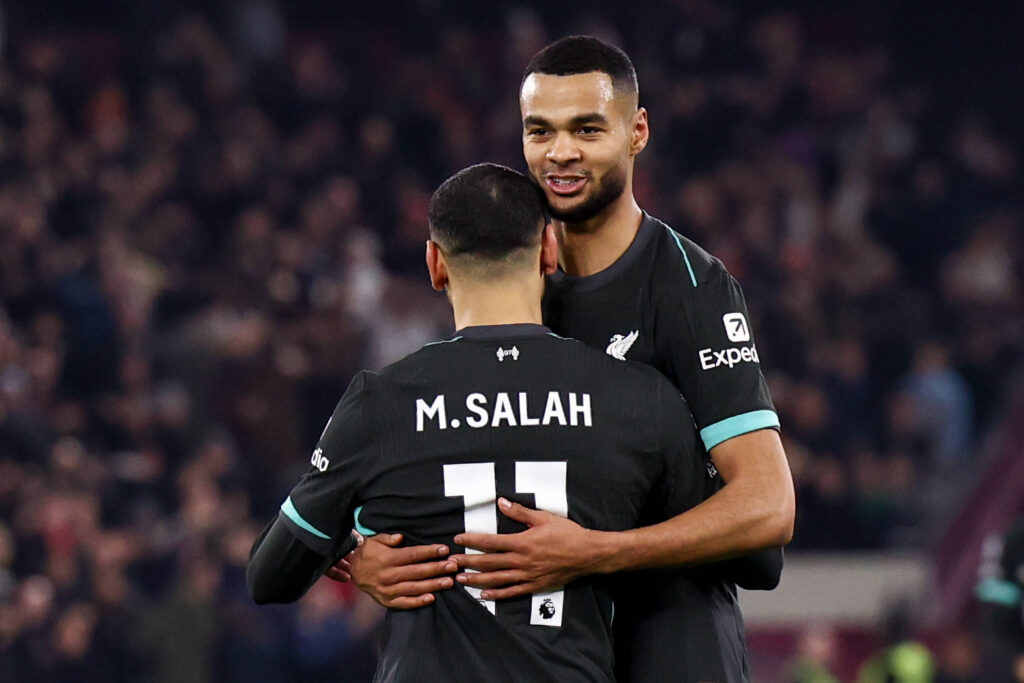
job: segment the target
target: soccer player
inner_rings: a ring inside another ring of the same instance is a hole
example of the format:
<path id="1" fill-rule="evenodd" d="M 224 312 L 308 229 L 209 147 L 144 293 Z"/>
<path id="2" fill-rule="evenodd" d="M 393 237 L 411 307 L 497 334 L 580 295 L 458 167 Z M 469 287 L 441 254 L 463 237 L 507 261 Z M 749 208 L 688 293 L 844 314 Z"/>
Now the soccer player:
<path id="1" fill-rule="evenodd" d="M 311 466 L 254 546 L 247 571 L 249 591 L 258 603 L 295 601 L 345 551 L 352 528 L 367 534 L 401 529 L 412 543 L 449 544 L 460 531 L 497 532 L 503 520 L 497 510 L 514 500 L 548 511 L 564 523 L 606 530 L 624 530 L 700 501 L 706 472 L 691 417 L 674 387 L 653 369 L 619 361 L 576 341 L 559 337 L 541 325 L 541 301 L 545 277 L 557 268 L 557 243 L 551 226 L 545 226 L 543 197 L 528 177 L 498 165 L 484 164 L 465 169 L 444 183 L 431 198 L 426 259 L 433 287 L 448 290 L 457 331 L 450 339 L 431 344 L 377 373 L 361 372 L 352 380 L 312 454 Z M 376 681 L 612 681 L 611 598 L 602 581 L 585 579 L 498 603 L 480 598 L 477 589 L 459 587 L 439 593 L 427 608 L 388 612 L 387 633 Z"/>
<path id="2" fill-rule="evenodd" d="M 557 332 L 576 337 L 615 358 L 638 360 L 661 370 L 686 398 L 719 476 L 708 480 L 719 487 L 704 503 L 662 523 L 624 533 L 593 534 L 514 505 L 507 514 L 531 527 L 524 533 L 499 537 L 463 534 L 455 541 L 488 554 L 452 556 L 463 567 L 483 572 L 458 574 L 460 583 L 486 589 L 484 596 L 501 599 L 563 583 L 582 574 L 704 563 L 786 544 L 791 537 L 795 507 L 791 475 L 777 430 L 779 425 L 763 376 L 741 289 L 719 260 L 641 209 L 632 194 L 633 163 L 649 141 L 648 112 L 639 106 L 635 71 L 626 53 L 595 38 L 575 36 L 558 40 L 537 54 L 527 68 L 520 89 L 524 155 L 531 174 L 542 187 L 561 247 L 560 270 L 551 276 L 544 306 L 545 322 Z M 634 579 L 616 606 L 616 635 L 621 679 L 637 681 L 739 681 L 748 679 L 742 623 L 733 583 L 753 588 L 772 588 L 781 570 L 781 550 L 747 559 L 657 573 Z M 405 558 L 377 543 L 367 543 L 352 569 L 360 586 L 384 604 L 418 605 L 425 592 L 438 589 L 444 562 L 402 567 Z M 345 577 L 344 564 L 335 576 Z"/>
<path id="3" fill-rule="evenodd" d="M 991 668 L 989 672 L 995 683 L 1024 683 L 1024 518 L 1018 518 L 1003 535 L 986 539 L 982 564 L 979 571 L 980 579 L 976 592 L 979 599 L 986 605 L 985 626 Z"/>

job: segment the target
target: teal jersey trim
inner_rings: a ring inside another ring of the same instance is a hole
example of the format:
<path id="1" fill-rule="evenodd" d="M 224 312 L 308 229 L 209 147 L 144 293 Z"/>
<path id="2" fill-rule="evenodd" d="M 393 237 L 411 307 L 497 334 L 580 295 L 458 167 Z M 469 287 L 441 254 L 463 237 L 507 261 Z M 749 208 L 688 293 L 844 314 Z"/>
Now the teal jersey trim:
<path id="1" fill-rule="evenodd" d="M 331 537 L 323 533 L 307 522 L 299 513 L 294 506 L 289 496 L 281 506 L 281 510 L 291 521 L 304 530 L 320 538 L 329 540 Z"/>
<path id="2" fill-rule="evenodd" d="M 780 424 L 777 414 L 771 410 L 757 410 L 728 418 L 708 426 L 700 431 L 700 435 L 705 445 L 706 449 L 710 451 L 713 447 L 723 442 L 740 435 L 766 428 L 779 428 Z"/>
<path id="3" fill-rule="evenodd" d="M 990 578 L 978 584 L 975 591 L 978 599 L 984 602 L 997 604 L 1012 608 L 1019 606 L 1022 599 L 1022 590 L 1017 584 L 1006 581 Z"/>
<path id="4" fill-rule="evenodd" d="M 377 532 L 369 528 L 362 525 L 359 520 L 359 516 L 364 506 L 360 506 L 354 510 L 354 524 L 356 531 L 364 537 L 373 536 L 377 534 Z"/>
<path id="5" fill-rule="evenodd" d="M 688 256 L 677 234 L 669 228 L 667 228 L 677 247 L 683 256 L 692 284 L 694 288 L 698 287 L 698 284 Z"/>
<path id="6" fill-rule="evenodd" d="M 455 342 L 463 338 L 461 335 L 450 339 L 436 341 L 427 343 L 423 345 L 425 347 L 439 344 L 443 344 Z"/>

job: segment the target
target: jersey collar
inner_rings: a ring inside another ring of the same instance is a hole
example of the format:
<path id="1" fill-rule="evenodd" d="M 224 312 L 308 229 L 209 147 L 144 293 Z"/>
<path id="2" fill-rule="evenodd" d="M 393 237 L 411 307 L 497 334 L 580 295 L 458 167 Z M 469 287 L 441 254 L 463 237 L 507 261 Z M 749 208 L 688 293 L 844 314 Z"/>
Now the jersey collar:
<path id="1" fill-rule="evenodd" d="M 451 338 L 478 339 L 504 339 L 514 337 L 540 336 L 551 332 L 546 326 L 532 323 L 520 323 L 518 324 L 468 326 L 456 331 Z"/>
<path id="2" fill-rule="evenodd" d="M 583 291 L 595 289 L 613 280 L 635 263 L 657 230 L 655 219 L 643 211 L 643 218 L 637 233 L 630 245 L 622 255 L 613 263 L 602 271 L 586 276 L 578 277 L 570 276 L 560 269 L 548 277 L 551 284 L 577 291 Z"/>

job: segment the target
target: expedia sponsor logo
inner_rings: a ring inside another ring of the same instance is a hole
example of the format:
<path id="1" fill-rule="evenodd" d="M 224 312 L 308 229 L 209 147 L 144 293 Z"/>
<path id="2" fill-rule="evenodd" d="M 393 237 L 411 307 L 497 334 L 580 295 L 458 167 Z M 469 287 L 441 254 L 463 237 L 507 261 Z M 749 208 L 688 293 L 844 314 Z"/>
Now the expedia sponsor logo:
<path id="1" fill-rule="evenodd" d="M 699 357 L 702 369 L 706 371 L 725 366 L 731 368 L 740 363 L 759 363 L 759 358 L 755 345 L 747 347 L 731 348 L 719 350 L 714 350 L 707 348 L 699 351 Z"/>
<path id="2" fill-rule="evenodd" d="M 723 315 L 723 321 L 728 339 L 733 342 L 745 342 L 750 341 L 750 331 L 746 320 L 743 314 L 738 312 Z"/>

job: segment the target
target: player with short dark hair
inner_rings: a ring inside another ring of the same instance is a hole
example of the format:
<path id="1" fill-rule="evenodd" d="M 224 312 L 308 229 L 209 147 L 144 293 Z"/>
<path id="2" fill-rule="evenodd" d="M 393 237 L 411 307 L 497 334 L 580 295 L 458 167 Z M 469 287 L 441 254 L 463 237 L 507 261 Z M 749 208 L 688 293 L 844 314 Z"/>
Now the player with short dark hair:
<path id="1" fill-rule="evenodd" d="M 658 519 L 677 507 L 696 504 L 701 499 L 705 470 L 692 421 L 674 387 L 652 368 L 620 362 L 575 341 L 559 337 L 540 324 L 544 280 L 557 266 L 557 245 L 551 225 L 545 226 L 542 198 L 536 186 L 522 174 L 490 163 L 465 169 L 444 183 L 431 198 L 426 259 L 433 287 L 449 293 L 457 331 L 450 339 L 430 344 L 378 373 L 361 372 L 352 380 L 312 454 L 310 470 L 288 496 L 276 518 L 254 545 L 247 572 L 249 590 L 257 603 L 295 601 L 346 550 L 352 528 L 366 534 L 401 530 L 411 544 L 451 544 L 456 533 L 523 529 L 498 515 L 498 505 L 525 504 L 551 512 L 564 524 L 602 530 L 623 530 Z M 376 675 L 377 681 L 612 681 L 612 600 L 602 580 L 584 579 L 499 603 L 480 598 L 478 589 L 460 587 L 440 593 L 423 609 L 388 612 L 385 642 Z"/>
<path id="2" fill-rule="evenodd" d="M 552 43 L 537 53 L 526 66 L 520 86 L 521 90 L 530 75 L 537 73 L 542 74 L 561 76 L 598 72 L 608 75 L 615 90 L 636 101 L 639 90 L 636 72 L 632 61 L 624 51 L 615 46 L 590 36 L 567 36 Z"/>
<path id="3" fill-rule="evenodd" d="M 793 485 L 740 286 L 716 257 L 640 209 L 632 192 L 634 162 L 649 140 L 648 112 L 639 105 L 635 73 L 626 53 L 591 36 L 571 36 L 552 43 L 531 60 L 520 86 L 524 155 L 531 174 L 543 190 L 561 248 L 560 270 L 550 278 L 544 306 L 545 323 L 559 333 L 574 336 L 618 359 L 639 360 L 664 372 L 688 402 L 712 461 L 707 500 L 661 523 L 621 533 L 592 535 L 563 526 L 547 527 L 548 516 L 513 506 L 507 514 L 531 526 L 526 532 L 498 537 L 466 533 L 455 540 L 488 554 L 451 556 L 462 567 L 481 572 L 458 574 L 460 583 L 486 589 L 484 594 L 501 600 L 587 574 L 706 563 L 783 545 L 791 538 L 795 508 Z M 616 612 L 617 663 L 622 681 L 744 681 L 748 678 L 742 622 L 733 582 L 753 588 L 772 588 L 782 572 L 780 549 L 734 561 L 647 574 L 627 584 Z M 382 580 L 382 568 L 399 566 L 374 542 L 356 556 L 353 571 L 360 585 L 379 600 L 396 582 Z M 437 588 L 436 580 L 417 569 L 416 579 L 391 594 L 412 602 L 423 598 L 416 593 Z M 408 576 L 404 570 L 389 573 L 394 578 Z"/>

